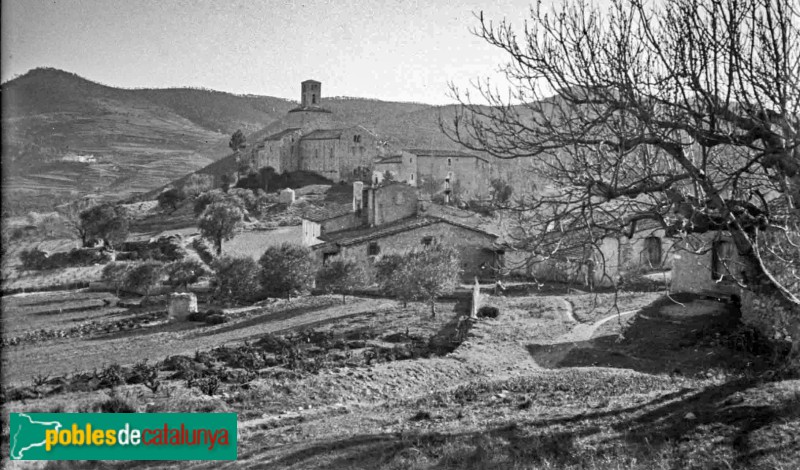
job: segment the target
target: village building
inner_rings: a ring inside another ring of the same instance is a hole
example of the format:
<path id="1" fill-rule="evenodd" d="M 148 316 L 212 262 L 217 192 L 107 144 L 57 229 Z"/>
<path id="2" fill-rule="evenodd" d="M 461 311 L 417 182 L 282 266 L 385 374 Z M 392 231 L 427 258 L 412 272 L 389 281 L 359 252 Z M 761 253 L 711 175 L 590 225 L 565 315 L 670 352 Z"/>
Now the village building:
<path id="1" fill-rule="evenodd" d="M 475 199 L 485 199 L 489 194 L 490 180 L 489 176 L 492 172 L 492 166 L 488 159 L 474 154 L 459 151 L 427 149 L 408 149 L 404 152 L 416 156 L 411 163 L 416 166 L 417 178 L 418 182 L 416 184 L 422 191 L 432 195 L 442 193 L 448 198 L 453 197 L 459 197 L 466 200 Z"/>
<path id="2" fill-rule="evenodd" d="M 305 244 L 312 247 L 319 263 L 324 264 L 330 257 L 342 255 L 369 266 L 383 253 L 400 253 L 441 243 L 455 248 L 460 254 L 462 265 L 462 274 L 465 279 L 490 276 L 493 268 L 502 263 L 504 249 L 496 245 L 497 236 L 482 229 L 431 215 L 420 215 L 416 188 L 403 183 L 391 182 L 385 185 L 365 186 L 358 183 L 354 184 L 353 204 L 349 207 L 342 206 L 324 209 L 311 210 L 303 216 L 303 239 Z"/>
<path id="3" fill-rule="evenodd" d="M 664 228 L 655 223 L 645 224 L 641 223 L 631 237 L 623 236 L 607 236 L 590 245 L 582 240 L 584 233 L 555 231 L 544 236 L 536 255 L 529 252 L 509 249 L 506 255 L 506 265 L 510 273 L 534 278 L 540 281 L 575 283 L 591 286 L 617 284 L 624 276 L 671 269 L 672 263 L 672 252 L 674 241 L 666 236 Z"/>

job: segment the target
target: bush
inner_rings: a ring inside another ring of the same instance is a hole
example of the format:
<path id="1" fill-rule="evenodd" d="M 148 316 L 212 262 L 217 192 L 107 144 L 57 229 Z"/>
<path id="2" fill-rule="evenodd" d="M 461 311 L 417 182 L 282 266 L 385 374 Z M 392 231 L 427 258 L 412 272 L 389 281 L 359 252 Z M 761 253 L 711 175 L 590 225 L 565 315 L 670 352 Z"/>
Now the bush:
<path id="1" fill-rule="evenodd" d="M 27 249 L 21 251 L 19 256 L 23 269 L 28 270 L 38 270 L 47 269 L 45 268 L 47 261 L 47 253 L 37 248 Z"/>
<path id="2" fill-rule="evenodd" d="M 114 262 L 106 265 L 103 270 L 101 275 L 101 279 L 115 288 L 117 296 L 119 295 L 119 291 L 125 284 L 128 273 L 134 266 L 132 263 Z"/>
<path id="3" fill-rule="evenodd" d="M 189 321 L 198 322 L 205 322 L 206 317 L 208 316 L 207 312 L 197 311 L 198 312 L 193 312 L 188 315 L 187 318 Z"/>
<path id="4" fill-rule="evenodd" d="M 166 266 L 165 271 L 167 275 L 169 284 L 186 289 L 188 285 L 197 282 L 201 276 L 206 275 L 206 268 L 202 263 L 194 259 L 185 259 L 187 260 L 176 261 Z"/>
<path id="5" fill-rule="evenodd" d="M 285 242 L 278 246 L 273 246 L 267 249 L 259 261 L 261 268 L 261 285 L 267 295 L 274 297 L 284 297 L 288 298 L 310 287 L 314 279 L 313 261 L 310 249 L 304 246 Z"/>
<path id="6" fill-rule="evenodd" d="M 113 395 L 109 399 L 95 404 L 94 408 L 96 412 L 105 413 L 136 413 L 137 409 L 136 405 L 124 398 L 117 395 Z"/>
<path id="7" fill-rule="evenodd" d="M 202 261 L 211 266 L 215 258 L 215 254 L 204 238 L 199 237 L 192 240 L 192 246 L 197 252 Z"/>
<path id="8" fill-rule="evenodd" d="M 489 306 L 483 306 L 478 309 L 477 314 L 477 318 L 497 318 L 499 314 L 499 310 L 497 307 Z"/>
<path id="9" fill-rule="evenodd" d="M 227 322 L 227 318 L 223 315 L 219 314 L 212 314 L 214 315 L 209 315 L 205 318 L 205 322 L 210 325 L 214 325 L 221 324 Z"/>
<path id="10" fill-rule="evenodd" d="M 328 293 L 341 292 L 344 304 L 346 294 L 351 293 L 355 289 L 363 287 L 368 284 L 368 274 L 363 265 L 356 260 L 340 257 L 336 257 L 327 261 L 320 269 L 317 273 L 317 287 Z"/>
<path id="11" fill-rule="evenodd" d="M 150 261 L 135 265 L 130 269 L 125 277 L 124 284 L 124 289 L 143 294 L 146 301 L 149 297 L 151 290 L 158 285 L 164 275 L 164 264 L 154 261 Z"/>
<path id="12" fill-rule="evenodd" d="M 258 279 L 259 275 L 259 266 L 251 257 L 237 257 L 225 256 L 215 261 L 212 265 L 214 276 L 212 280 L 213 295 L 219 299 L 238 302 L 250 301 L 258 295 L 259 287 Z"/>

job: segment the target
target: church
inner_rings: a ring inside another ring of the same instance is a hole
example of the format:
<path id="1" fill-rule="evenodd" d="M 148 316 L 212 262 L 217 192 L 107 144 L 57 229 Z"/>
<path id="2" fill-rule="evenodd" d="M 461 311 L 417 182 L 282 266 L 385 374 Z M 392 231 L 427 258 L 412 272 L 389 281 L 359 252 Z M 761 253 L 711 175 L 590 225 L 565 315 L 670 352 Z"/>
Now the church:
<path id="1" fill-rule="evenodd" d="M 464 196 L 480 199 L 488 196 L 489 184 L 487 175 L 491 173 L 491 163 L 484 157 L 458 151 L 419 149 L 388 149 L 375 133 L 359 125 L 342 125 L 322 103 L 322 83 L 313 79 L 301 82 L 301 97 L 299 106 L 289 111 L 276 128 L 270 129 L 268 135 L 257 139 L 239 155 L 238 168 L 259 171 L 270 167 L 277 174 L 301 171 L 314 173 L 335 183 L 360 181 L 370 184 L 380 184 L 389 174 L 393 181 L 406 183 L 431 196 L 438 193 L 447 195 L 461 191 Z"/>
<path id="2" fill-rule="evenodd" d="M 301 83 L 301 101 L 299 106 L 289 111 L 282 123 L 288 127 L 252 143 L 248 153 L 244 158 L 249 158 L 250 167 L 257 171 L 270 166 L 277 173 L 301 171 L 313 172 L 334 182 L 350 182 L 371 177 L 373 162 L 377 158 L 379 141 L 376 135 L 365 128 L 357 125 L 341 128 L 334 127 L 331 111 L 321 106 L 322 94 L 320 81 L 308 80 Z"/>

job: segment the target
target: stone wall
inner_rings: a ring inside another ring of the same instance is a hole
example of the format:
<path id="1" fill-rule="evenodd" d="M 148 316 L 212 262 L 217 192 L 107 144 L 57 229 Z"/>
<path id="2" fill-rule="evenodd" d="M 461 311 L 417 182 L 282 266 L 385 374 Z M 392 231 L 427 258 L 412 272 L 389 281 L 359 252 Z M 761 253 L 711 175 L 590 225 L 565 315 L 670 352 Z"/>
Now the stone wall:
<path id="1" fill-rule="evenodd" d="M 738 293 L 738 286 L 734 281 L 727 279 L 719 280 L 712 277 L 712 269 L 713 255 L 710 246 L 712 241 L 717 235 L 713 233 L 709 233 L 700 236 L 698 242 L 693 244 L 695 249 L 702 248 L 699 253 L 691 252 L 692 248 L 684 240 L 675 244 L 672 265 L 672 277 L 670 291 L 676 293 L 680 292 L 729 295 Z M 736 254 L 731 263 L 739 264 L 743 262 Z"/>
<path id="2" fill-rule="evenodd" d="M 800 337 L 800 307 L 792 304 L 777 293 L 757 292 L 741 289 L 741 301 L 742 323 L 755 327 L 769 338 L 775 341 L 785 341 L 790 343 Z"/>
<path id="3" fill-rule="evenodd" d="M 491 250 L 494 237 L 442 222 L 383 237 L 372 241 L 377 242 L 381 253 L 401 253 L 423 247 L 423 238 L 432 237 L 432 243 L 443 243 L 453 247 L 459 252 L 463 270 L 462 277 L 471 282 L 475 277 L 492 276 L 491 267 L 496 263 L 495 254 Z M 341 248 L 341 254 L 367 264 L 371 263 L 371 258 L 368 254 L 369 241 Z"/>
<path id="4" fill-rule="evenodd" d="M 416 189 L 406 184 L 400 183 L 396 183 L 376 188 L 372 199 L 370 203 L 374 205 L 373 212 L 373 216 L 369 218 L 370 224 L 375 226 L 387 224 L 392 222 L 410 217 L 417 213 L 418 205 L 418 200 Z"/>
<path id="5" fill-rule="evenodd" d="M 418 186 L 422 189 L 428 191 L 432 190 L 431 182 L 437 186 L 432 195 L 445 190 L 445 180 L 449 175 L 451 188 L 458 186 L 466 199 L 480 199 L 489 196 L 490 176 L 492 171 L 491 164 L 480 158 L 463 156 L 418 156 L 416 163 L 419 182 Z"/>

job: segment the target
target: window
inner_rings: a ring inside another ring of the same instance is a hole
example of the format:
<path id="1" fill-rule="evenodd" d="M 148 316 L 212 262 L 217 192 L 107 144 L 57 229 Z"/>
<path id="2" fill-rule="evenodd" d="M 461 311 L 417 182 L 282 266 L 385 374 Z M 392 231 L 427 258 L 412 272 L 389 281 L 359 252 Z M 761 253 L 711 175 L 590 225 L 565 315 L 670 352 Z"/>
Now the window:
<path id="1" fill-rule="evenodd" d="M 312 104 L 316 104 L 316 94 L 312 94 Z"/>
<path id="2" fill-rule="evenodd" d="M 426 246 L 430 246 L 433 242 L 433 237 L 431 236 L 425 236 L 427 237 L 423 237 L 421 241 L 422 245 Z"/>
<path id="3" fill-rule="evenodd" d="M 734 258 L 734 245 L 729 241 L 717 241 L 713 243 L 712 256 L 712 279 L 716 281 L 724 279 L 730 279 L 729 270 L 733 269 L 732 262 Z"/>
<path id="4" fill-rule="evenodd" d="M 413 172 L 410 176 L 410 179 L 413 183 L 414 179 L 414 175 Z"/>
<path id="5" fill-rule="evenodd" d="M 359 135 L 354 135 L 353 139 L 354 143 L 360 143 L 361 139 L 361 136 Z"/>
<path id="6" fill-rule="evenodd" d="M 450 158 L 448 158 L 448 166 L 452 166 L 452 159 Z"/>
<path id="7" fill-rule="evenodd" d="M 331 148 L 330 151 L 330 158 L 333 159 L 334 157 L 334 148 Z"/>
<path id="8" fill-rule="evenodd" d="M 650 267 L 660 267 L 662 258 L 662 249 L 661 238 L 654 236 L 650 236 L 645 239 L 644 252 L 643 254 L 646 262 Z"/>
<path id="9" fill-rule="evenodd" d="M 377 256 L 380 252 L 380 248 L 377 242 L 370 242 L 367 249 L 367 255 L 370 256 Z"/>

